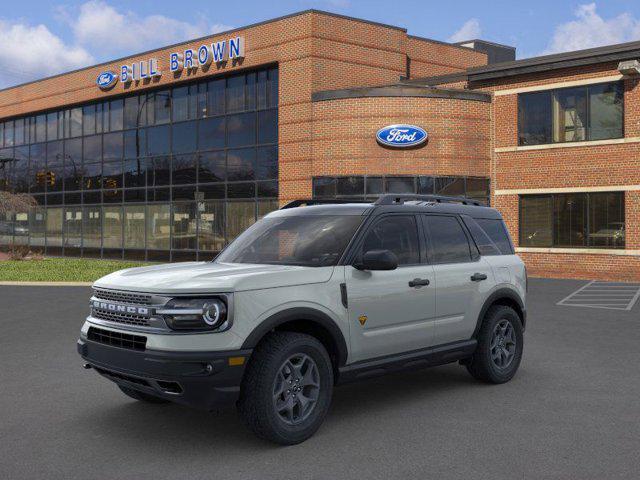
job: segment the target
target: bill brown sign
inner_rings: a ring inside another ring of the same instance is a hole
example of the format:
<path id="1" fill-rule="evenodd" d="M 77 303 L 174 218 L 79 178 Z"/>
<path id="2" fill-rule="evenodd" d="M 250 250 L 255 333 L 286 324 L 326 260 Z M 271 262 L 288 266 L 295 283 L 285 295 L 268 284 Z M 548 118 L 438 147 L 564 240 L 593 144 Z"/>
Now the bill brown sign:
<path id="1" fill-rule="evenodd" d="M 229 39 L 202 45 L 197 49 L 188 49 L 178 52 L 172 52 L 169 56 L 170 72 L 179 73 L 186 69 L 190 71 L 202 66 L 207 66 L 213 63 L 220 64 L 226 61 L 244 58 L 245 54 L 245 44 L 244 37 L 240 36 Z M 132 82 L 162 76 L 156 57 L 150 59 L 121 66 L 119 76 L 108 70 L 99 74 L 95 83 L 103 90 L 107 90 L 116 84 L 119 78 L 124 87 Z"/>

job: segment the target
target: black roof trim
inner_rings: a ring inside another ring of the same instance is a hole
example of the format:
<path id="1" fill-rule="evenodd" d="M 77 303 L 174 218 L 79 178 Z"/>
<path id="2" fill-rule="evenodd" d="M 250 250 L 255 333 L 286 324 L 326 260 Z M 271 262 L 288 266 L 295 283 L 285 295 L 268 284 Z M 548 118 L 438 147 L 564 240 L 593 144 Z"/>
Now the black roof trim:
<path id="1" fill-rule="evenodd" d="M 640 41 L 626 43 L 562 53 L 542 56 L 472 68 L 467 71 L 470 81 L 476 81 L 487 80 L 522 74 L 535 73 L 565 68 L 617 61 L 636 57 L 640 57 Z"/>
<path id="2" fill-rule="evenodd" d="M 345 89 L 323 91 L 312 93 L 312 102 L 326 101 L 353 98 L 380 97 L 411 97 L 434 98 L 444 98 L 486 102 L 491 102 L 491 96 L 489 93 L 452 89 L 444 89 L 422 86 L 400 84 L 380 87 L 368 87 Z"/>
<path id="3" fill-rule="evenodd" d="M 401 83 L 409 85 L 432 86 L 447 83 L 462 81 L 467 81 L 468 75 L 466 71 L 462 71 L 464 72 L 459 72 L 447 74 L 428 77 L 423 77 L 411 78 L 401 77 Z"/>
<path id="4" fill-rule="evenodd" d="M 294 17 L 312 13 L 324 15 L 393 29 L 406 32 L 406 28 L 358 18 L 335 13 L 316 9 L 307 9 L 274 18 L 242 26 L 219 32 L 213 32 L 207 35 L 193 39 L 186 39 L 180 42 L 168 45 L 161 46 L 146 51 L 134 53 L 118 58 L 76 69 L 45 77 L 0 89 L 0 92 L 16 88 L 78 72 L 110 64 L 116 62 L 120 62 L 130 58 L 150 54 L 162 50 L 180 46 L 189 43 L 197 42 L 215 36 L 224 35 L 243 30 L 256 27 Z"/>
<path id="5" fill-rule="evenodd" d="M 491 45 L 502 48 L 506 48 L 514 50 L 516 50 L 516 47 L 510 45 L 484 40 L 485 39 L 473 38 L 475 39 L 471 39 L 460 42 L 456 42 L 452 45 L 457 45 L 463 47 L 464 47 L 464 45 L 464 44 L 476 42 L 481 42 L 485 44 Z M 466 48 L 473 48 L 471 47 L 465 47 Z"/>

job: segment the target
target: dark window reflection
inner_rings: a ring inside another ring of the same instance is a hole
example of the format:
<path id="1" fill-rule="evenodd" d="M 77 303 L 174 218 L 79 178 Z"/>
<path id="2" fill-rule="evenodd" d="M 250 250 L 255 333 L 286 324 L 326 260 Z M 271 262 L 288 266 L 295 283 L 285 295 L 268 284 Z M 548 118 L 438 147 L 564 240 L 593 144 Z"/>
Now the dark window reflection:
<path id="1" fill-rule="evenodd" d="M 224 181 L 226 177 L 226 155 L 224 151 L 219 151 L 215 152 L 207 152 L 199 155 L 198 166 L 198 181 L 201 183 Z"/>
<path id="2" fill-rule="evenodd" d="M 197 163 L 195 154 L 189 155 L 178 155 L 173 157 L 172 164 L 172 170 L 173 174 L 172 181 L 173 185 L 182 184 L 196 184 L 196 177 Z"/>
<path id="3" fill-rule="evenodd" d="M 184 153 L 196 151 L 196 135 L 197 131 L 196 126 L 196 122 L 183 122 L 181 123 L 173 124 L 172 131 L 172 149 L 173 153 Z"/>
<path id="4" fill-rule="evenodd" d="M 247 180 L 251 180 L 255 179 L 256 150 L 253 148 L 244 148 L 246 149 L 229 150 L 227 156 L 227 173 L 229 181 Z"/>
<path id="5" fill-rule="evenodd" d="M 237 147 L 255 144 L 256 140 L 256 118 L 255 113 L 246 113 L 242 114 L 231 115 L 227 117 L 227 145 L 230 147 Z"/>
<path id="6" fill-rule="evenodd" d="M 257 150 L 257 163 L 256 178 L 259 180 L 274 179 L 278 178 L 278 146 L 270 146 L 268 147 L 259 147 Z"/>
<path id="7" fill-rule="evenodd" d="M 204 150 L 224 148 L 225 144 L 225 117 L 217 117 L 213 118 L 203 119 L 199 121 L 198 144 L 199 150 Z"/>
<path id="8" fill-rule="evenodd" d="M 277 125 L 277 110 L 258 111 L 258 137 L 257 144 L 272 143 L 277 143 L 277 134 L 278 130 Z"/>
<path id="9" fill-rule="evenodd" d="M 149 155 L 161 155 L 170 153 L 170 127 L 167 125 L 163 126 L 153 127 L 147 129 L 147 146 Z"/>

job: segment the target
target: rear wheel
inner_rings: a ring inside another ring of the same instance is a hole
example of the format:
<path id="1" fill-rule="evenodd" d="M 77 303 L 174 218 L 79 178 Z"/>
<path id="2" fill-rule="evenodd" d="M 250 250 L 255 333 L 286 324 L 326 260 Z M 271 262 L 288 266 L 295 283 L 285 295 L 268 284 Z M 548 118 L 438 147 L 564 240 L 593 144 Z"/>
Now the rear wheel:
<path id="1" fill-rule="evenodd" d="M 494 384 L 504 383 L 512 379 L 517 371 L 522 357 L 523 349 L 523 338 L 522 325 L 519 317 L 513 309 L 507 306 L 497 305 L 491 307 L 486 314 L 477 338 L 478 346 L 474 354 L 466 365 L 469 372 L 476 379 Z"/>
<path id="2" fill-rule="evenodd" d="M 119 389 L 126 395 L 136 400 L 145 402 L 149 403 L 160 404 L 169 403 L 169 401 L 165 399 L 158 397 L 136 390 L 129 388 L 124 386 L 118 385 Z"/>
<path id="3" fill-rule="evenodd" d="M 309 335 L 295 332 L 274 332 L 261 342 L 254 352 L 243 379 L 238 407 L 240 415 L 248 427 L 259 437 L 279 444 L 288 445 L 299 443 L 307 439 L 317 431 L 328 411 L 332 396 L 333 380 L 333 373 L 331 361 L 323 345 L 315 338 Z"/>

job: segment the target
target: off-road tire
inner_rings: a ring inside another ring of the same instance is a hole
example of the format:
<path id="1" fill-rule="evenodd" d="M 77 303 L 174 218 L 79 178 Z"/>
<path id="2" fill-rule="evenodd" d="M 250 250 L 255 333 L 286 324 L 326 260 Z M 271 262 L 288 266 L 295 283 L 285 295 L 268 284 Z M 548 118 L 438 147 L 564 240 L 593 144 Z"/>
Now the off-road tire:
<path id="1" fill-rule="evenodd" d="M 517 313 L 509 306 L 497 305 L 489 308 L 485 315 L 480 329 L 477 336 L 478 345 L 474 354 L 465 364 L 466 368 L 473 377 L 483 382 L 499 384 L 510 381 L 517 371 L 521 361 L 523 350 L 523 333 L 521 320 Z M 492 350 L 491 343 L 494 337 L 494 332 L 499 324 L 504 324 L 505 320 L 511 326 L 515 340 L 515 352 L 509 364 L 501 369 L 492 358 Z"/>
<path id="2" fill-rule="evenodd" d="M 165 399 L 155 396 L 133 389 L 124 386 L 118 385 L 119 389 L 126 395 L 136 400 L 148 403 L 160 404 L 169 403 L 169 401 Z"/>
<path id="3" fill-rule="evenodd" d="M 314 434 L 322 423 L 328 411 L 331 402 L 334 380 L 332 364 L 325 348 L 317 339 L 307 334 L 283 331 L 271 333 L 257 346 L 252 355 L 243 378 L 238 406 L 240 416 L 249 429 L 262 439 L 283 445 L 291 445 L 303 442 Z M 310 358 L 316 367 L 316 377 L 319 387 L 314 392 L 318 395 L 313 408 L 309 410 L 308 417 L 300 419 L 300 424 L 290 426 L 277 410 L 274 395 L 274 389 L 281 378 L 281 373 L 288 359 L 297 355 Z"/>

